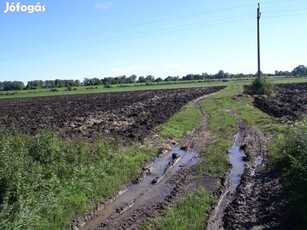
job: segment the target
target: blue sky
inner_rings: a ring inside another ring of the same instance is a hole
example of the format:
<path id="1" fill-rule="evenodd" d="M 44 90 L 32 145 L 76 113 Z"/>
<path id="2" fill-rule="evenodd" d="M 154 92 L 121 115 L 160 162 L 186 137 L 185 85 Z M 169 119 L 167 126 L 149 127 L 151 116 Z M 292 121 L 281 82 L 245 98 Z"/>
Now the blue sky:
<path id="1" fill-rule="evenodd" d="M 34 5 L 39 3 L 46 6 L 46 11 L 29 14 L 25 12 L 12 12 L 4 13 L 7 3 L 17 3 L 17 1 L 0 0 L 0 81 L 11 80 L 20 80 L 25 82 L 38 79 L 80 79 L 96 77 L 101 78 L 111 76 L 125 75 L 129 76 L 133 74 L 145 76 L 151 74 L 156 77 L 181 76 L 191 73 L 217 73 L 220 69 L 230 73 L 253 73 L 257 72 L 256 45 L 256 16 L 257 2 L 261 3 L 261 55 L 262 71 L 268 73 L 277 70 L 291 70 L 300 64 L 307 65 L 307 32 L 306 28 L 307 16 L 307 0 L 218 0 L 214 1 L 200 0 L 67 0 L 43 0 L 39 1 L 27 0 L 20 1 L 21 5 Z"/>

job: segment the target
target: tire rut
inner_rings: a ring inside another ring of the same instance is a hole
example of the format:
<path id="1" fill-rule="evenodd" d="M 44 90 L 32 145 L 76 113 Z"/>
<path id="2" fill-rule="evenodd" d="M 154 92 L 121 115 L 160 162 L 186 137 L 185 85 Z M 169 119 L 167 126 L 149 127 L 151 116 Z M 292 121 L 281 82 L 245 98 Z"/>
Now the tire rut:
<path id="1" fill-rule="evenodd" d="M 206 225 L 206 229 L 282 229 L 289 229 L 289 225 L 287 225 L 285 219 L 287 202 L 283 193 L 280 181 L 281 177 L 280 172 L 275 164 L 266 154 L 266 147 L 269 137 L 259 130 L 246 124 L 232 111 L 227 110 L 225 111 L 236 119 L 238 126 L 238 132 L 241 133 L 241 145 L 246 155 L 246 168 L 241 178 L 241 182 L 233 195 L 226 191 L 229 187 L 226 180 L 224 187 L 224 191 L 227 201 L 212 212 L 210 217 Z"/>
<path id="2" fill-rule="evenodd" d="M 197 175 L 192 172 L 189 167 L 184 166 L 176 173 L 171 175 L 167 175 L 161 180 L 162 186 L 151 192 L 152 199 L 148 200 L 145 205 L 142 206 L 133 204 L 125 210 L 116 212 L 96 226 L 94 229 L 136 229 L 145 221 L 149 218 L 160 215 L 167 208 L 171 206 L 182 197 L 186 196 L 189 192 L 194 191 L 200 187 L 204 187 L 206 190 L 211 191 L 215 190 L 217 179 L 208 175 L 203 176 Z M 183 151 L 201 150 L 212 140 L 210 134 L 207 129 L 207 123 L 208 119 L 200 105 L 200 101 L 206 96 L 204 96 L 192 101 L 202 114 L 199 126 L 189 133 L 181 146 L 182 146 Z M 89 219 L 93 218 L 96 215 L 93 211 L 88 214 L 84 214 L 85 218 L 89 215 Z M 76 219 L 72 225 L 74 229 L 79 229 L 77 222 Z M 117 198 L 111 198 L 112 202 Z M 134 181 L 138 184 L 138 179 Z M 140 177 L 141 179 L 143 174 L 142 172 Z M 87 229 L 86 227 L 81 229 Z M 164 154 L 166 154 L 164 150 Z"/>

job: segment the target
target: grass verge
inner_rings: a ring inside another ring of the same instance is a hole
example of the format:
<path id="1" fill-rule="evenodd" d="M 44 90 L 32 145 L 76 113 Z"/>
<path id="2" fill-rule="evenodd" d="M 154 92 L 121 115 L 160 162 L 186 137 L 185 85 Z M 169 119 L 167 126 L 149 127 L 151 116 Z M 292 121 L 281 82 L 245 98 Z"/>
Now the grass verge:
<path id="1" fill-rule="evenodd" d="M 137 146 L 132 146 L 124 150 L 119 150 L 116 144 L 101 140 L 90 143 L 83 141 L 75 141 L 61 140 L 52 132 L 42 132 L 35 138 L 12 132 L 5 132 L 0 137 L 0 217 L 1 229 L 59 229 L 68 228 L 68 224 L 76 214 L 82 213 L 103 198 L 110 195 L 116 191 L 132 177 L 136 174 L 142 165 L 156 154 L 157 149 Z"/>
<path id="2" fill-rule="evenodd" d="M 208 129 L 213 135 L 215 137 L 212 143 L 203 151 L 204 159 L 198 166 L 197 170 L 201 172 L 205 172 L 211 175 L 216 176 L 223 177 L 225 173 L 228 168 L 228 156 L 227 152 L 232 143 L 234 135 L 236 131 L 236 120 L 223 110 L 220 104 L 220 100 L 224 100 L 224 97 L 222 98 L 218 96 L 221 92 L 211 96 L 202 100 L 201 105 L 203 109 L 209 116 Z"/>
<path id="3" fill-rule="evenodd" d="M 282 182 L 291 205 L 290 212 L 295 224 L 294 229 L 304 229 L 307 225 L 307 120 L 303 120 L 291 126 L 287 131 L 280 133 L 272 141 L 269 146 L 269 154 L 278 162 L 282 169 L 283 174 L 282 178 Z"/>
<path id="4" fill-rule="evenodd" d="M 178 202 L 174 209 L 169 209 L 165 212 L 163 216 L 163 220 L 159 223 L 154 220 L 148 221 L 143 225 L 141 229 L 145 230 L 146 229 L 176 230 L 197 229 L 203 229 L 204 223 L 207 220 L 209 211 L 211 208 L 212 203 L 217 201 L 217 197 L 210 195 L 206 190 L 202 188 L 193 193 L 190 193 L 184 198 Z"/>
<path id="5" fill-rule="evenodd" d="M 171 137 L 179 139 L 181 139 L 185 136 L 188 131 L 191 131 L 198 126 L 201 118 L 201 114 L 199 110 L 198 110 L 192 102 L 190 102 L 190 103 L 177 113 L 171 118 L 170 117 L 169 121 L 161 126 L 162 131 L 161 129 L 160 135 L 165 138 L 166 137 Z"/>
<path id="6" fill-rule="evenodd" d="M 203 100 L 202 105 L 204 109 L 210 116 L 208 128 L 217 138 L 204 151 L 205 159 L 200 166 L 201 170 L 218 176 L 222 175 L 225 169 L 227 169 L 225 155 L 223 152 L 229 145 L 230 132 L 233 127 L 231 120 L 227 121 L 227 116 L 222 116 L 225 109 L 231 110 L 247 124 L 251 126 L 255 129 L 259 129 L 263 131 L 268 131 L 271 133 L 278 133 L 269 144 L 268 154 L 279 164 L 283 173 L 282 178 L 282 183 L 290 202 L 292 214 L 296 224 L 296 229 L 303 229 L 307 224 L 307 180 L 307 154 L 307 120 L 299 122 L 289 129 L 288 125 L 282 125 L 275 119 L 264 113 L 258 109 L 252 106 L 252 97 L 248 95 L 242 95 L 243 85 L 231 85 L 225 89 Z"/>
<path id="7" fill-rule="evenodd" d="M 233 136 L 236 132 L 236 120 L 225 111 L 229 110 L 236 114 L 243 122 L 254 127 L 254 128 L 269 131 L 280 131 L 285 129 L 277 123 L 276 119 L 272 118 L 252 105 L 252 97 L 248 95 L 243 95 L 243 85 L 236 85 L 231 85 L 215 94 L 208 97 L 201 101 L 201 105 L 203 109 L 209 116 L 208 129 L 215 137 L 214 141 L 203 151 L 204 157 L 205 160 L 198 166 L 200 171 L 208 173 L 214 176 L 223 177 L 228 167 L 228 157 L 227 152 L 233 141 Z"/>
<path id="8" fill-rule="evenodd" d="M 208 173 L 214 176 L 223 177 L 228 167 L 228 158 L 227 151 L 231 146 L 236 129 L 237 121 L 225 111 L 229 110 L 235 113 L 242 121 L 256 129 L 267 131 L 283 133 L 288 128 L 276 122 L 277 120 L 264 113 L 252 105 L 253 98 L 248 95 L 243 95 L 243 84 L 237 84 L 231 85 L 213 95 L 208 96 L 201 101 L 201 105 L 203 109 L 209 116 L 208 125 L 208 129 L 215 138 L 209 146 L 202 153 L 204 160 L 197 166 L 196 171 L 199 173 Z M 193 216 L 200 216 L 207 217 L 209 210 L 196 207 L 192 205 L 195 194 L 191 194 L 185 198 L 172 210 L 168 210 L 161 221 L 157 219 L 149 220 L 144 224 L 143 229 L 203 229 L 205 218 L 195 221 L 195 223 L 190 223 L 190 213 L 193 213 Z M 285 165 L 294 164 L 287 169 L 286 175 L 290 175 L 293 177 L 290 181 L 295 183 L 295 176 L 302 175 L 297 173 L 298 167 L 301 174 L 303 172 L 302 165 L 299 160 L 293 160 L 293 157 L 288 157 L 288 161 Z M 307 193 L 300 191 L 297 193 L 293 191 L 292 195 L 296 200 L 301 202 L 297 207 L 305 210 L 301 212 L 301 220 L 303 214 L 306 216 L 306 201 L 301 199 L 302 195 Z M 303 165 L 305 171 L 306 163 L 306 153 Z M 207 194 L 213 201 L 217 199 Z M 288 187 L 293 187 L 292 183 L 288 183 Z M 295 140 L 300 138 L 292 135 Z M 285 139 L 280 140 L 285 144 Z M 194 211 L 189 211 L 192 206 Z M 169 133 L 176 133 L 175 130 Z M 306 127 L 304 134 L 306 136 Z M 304 138 L 304 144 L 307 142 Z M 306 175 L 302 177 L 306 179 Z M 303 187 L 296 186 L 301 189 Z M 282 81 L 277 82 L 282 84 Z M 304 182 L 306 186 L 306 181 L 302 181 Z M 295 196 L 294 194 L 300 194 Z"/>

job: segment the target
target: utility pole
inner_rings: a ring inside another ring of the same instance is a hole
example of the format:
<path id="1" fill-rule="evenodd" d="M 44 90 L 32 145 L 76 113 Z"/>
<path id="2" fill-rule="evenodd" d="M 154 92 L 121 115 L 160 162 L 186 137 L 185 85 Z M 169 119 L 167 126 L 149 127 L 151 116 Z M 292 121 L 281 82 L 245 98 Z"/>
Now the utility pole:
<path id="1" fill-rule="evenodd" d="M 259 25 L 261 14 L 260 9 L 260 5 L 258 2 L 257 15 L 257 37 L 258 53 L 258 70 L 257 75 L 259 79 L 261 74 L 260 63 L 260 25 Z"/>

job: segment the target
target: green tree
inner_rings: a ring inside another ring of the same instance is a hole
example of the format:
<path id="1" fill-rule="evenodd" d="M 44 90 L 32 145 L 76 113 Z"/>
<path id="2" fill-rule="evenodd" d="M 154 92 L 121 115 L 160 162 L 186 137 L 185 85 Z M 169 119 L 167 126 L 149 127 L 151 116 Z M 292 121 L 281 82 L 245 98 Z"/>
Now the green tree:
<path id="1" fill-rule="evenodd" d="M 24 88 L 24 83 L 20 81 L 5 81 L 2 83 L 2 87 L 4 91 L 17 90 L 23 90 Z"/>
<path id="2" fill-rule="evenodd" d="M 141 83 L 147 82 L 146 81 L 146 80 L 144 76 L 139 76 L 138 82 L 139 81 Z"/>
<path id="3" fill-rule="evenodd" d="M 97 78 L 92 78 L 91 80 L 90 78 L 89 85 L 100 85 L 101 83 L 99 79 Z"/>
<path id="4" fill-rule="evenodd" d="M 85 86 L 89 86 L 90 84 L 90 79 L 88 78 L 84 78 L 83 83 Z"/>
<path id="5" fill-rule="evenodd" d="M 44 83 L 44 87 L 47 88 L 55 88 L 55 81 L 53 80 L 45 80 Z"/>
<path id="6" fill-rule="evenodd" d="M 80 84 L 80 80 L 75 80 L 74 82 L 74 86 L 80 86 L 81 82 Z"/>
<path id="7" fill-rule="evenodd" d="M 155 82 L 163 82 L 163 79 L 159 77 L 160 78 L 155 79 Z"/>
<path id="8" fill-rule="evenodd" d="M 224 78 L 228 75 L 222 70 L 218 70 L 220 71 L 214 76 L 217 78 Z"/>
<path id="9" fill-rule="evenodd" d="M 299 77 L 303 76 L 307 76 L 307 67 L 304 66 L 304 65 L 300 65 L 298 66 L 295 68 L 294 68 L 292 72 L 293 76 L 301 76 Z"/>
<path id="10" fill-rule="evenodd" d="M 64 83 L 63 80 L 57 79 L 55 81 L 55 87 L 59 88 L 64 87 Z"/>
<path id="11" fill-rule="evenodd" d="M 146 77 L 146 81 L 149 82 L 153 82 L 155 79 L 153 75 L 149 75 L 147 76 Z"/>
<path id="12" fill-rule="evenodd" d="M 137 77 L 136 75 L 131 75 L 131 76 L 127 78 L 127 83 L 134 83 L 136 81 Z"/>
<path id="13" fill-rule="evenodd" d="M 27 87 L 25 88 L 32 89 L 38 89 L 43 88 L 44 84 L 45 83 L 41 80 L 33 80 L 35 81 L 30 81 L 27 83 Z"/>

